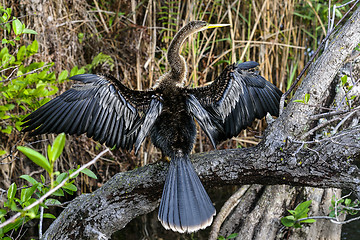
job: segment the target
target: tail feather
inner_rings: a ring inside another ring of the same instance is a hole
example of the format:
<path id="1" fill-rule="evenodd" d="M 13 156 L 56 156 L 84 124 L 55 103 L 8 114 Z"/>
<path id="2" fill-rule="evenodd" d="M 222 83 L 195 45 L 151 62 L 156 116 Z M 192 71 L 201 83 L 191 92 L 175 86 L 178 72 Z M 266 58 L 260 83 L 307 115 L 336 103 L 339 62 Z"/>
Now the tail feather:
<path id="1" fill-rule="evenodd" d="M 211 224 L 216 211 L 199 178 L 194 170 L 190 160 L 187 156 L 182 156 L 180 157 L 176 157 L 171 160 L 169 171 L 167 176 L 159 209 L 158 217 L 163 226 L 167 229 L 183 233 L 184 232 L 193 232 L 205 228 Z"/>

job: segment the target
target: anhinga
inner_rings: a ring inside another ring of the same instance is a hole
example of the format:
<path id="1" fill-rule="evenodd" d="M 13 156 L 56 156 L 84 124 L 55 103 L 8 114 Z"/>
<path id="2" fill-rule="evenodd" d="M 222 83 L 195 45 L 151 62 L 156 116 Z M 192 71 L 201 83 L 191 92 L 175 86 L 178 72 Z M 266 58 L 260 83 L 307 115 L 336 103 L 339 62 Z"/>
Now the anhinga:
<path id="1" fill-rule="evenodd" d="M 80 82 L 67 91 L 44 105 L 24 119 L 25 131 L 32 131 L 31 135 L 47 133 L 66 133 L 79 135 L 85 133 L 90 137 L 108 146 L 131 150 L 134 145 L 136 153 L 145 137 L 150 135 L 153 144 L 171 159 L 159 209 L 158 218 L 166 229 L 181 232 L 193 232 L 206 227 L 210 225 L 215 214 L 215 209 L 211 201 L 192 166 L 189 155 L 193 147 L 196 135 L 195 119 L 210 140 L 214 147 L 219 142 L 237 135 L 243 129 L 250 125 L 255 118 L 262 118 L 268 112 L 273 115 L 278 115 L 279 103 L 282 92 L 262 77 L 253 69 L 260 64 L 253 61 L 229 65 L 213 83 L 207 86 L 195 88 L 188 88 L 185 84 L 187 76 L 187 65 L 180 53 L 181 46 L 187 37 L 196 32 L 211 28 L 228 26 L 224 24 L 209 24 L 203 21 L 192 21 L 187 24 L 175 35 L 168 49 L 167 57 L 171 70 L 163 75 L 151 89 L 144 91 L 137 91 L 129 89 L 118 80 L 110 76 L 103 76 L 91 74 L 77 75 L 69 78 Z"/>

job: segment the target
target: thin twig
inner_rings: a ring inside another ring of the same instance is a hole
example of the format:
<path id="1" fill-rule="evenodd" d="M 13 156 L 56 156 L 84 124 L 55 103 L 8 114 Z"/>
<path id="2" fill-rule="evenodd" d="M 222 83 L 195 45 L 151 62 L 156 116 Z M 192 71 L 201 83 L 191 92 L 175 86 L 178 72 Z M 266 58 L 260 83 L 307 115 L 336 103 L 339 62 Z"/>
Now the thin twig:
<path id="1" fill-rule="evenodd" d="M 358 145 L 352 144 L 346 144 L 339 142 L 336 141 L 332 139 L 330 139 L 331 142 L 342 146 L 351 147 L 356 148 L 360 148 L 360 147 L 359 143 Z"/>
<path id="2" fill-rule="evenodd" d="M 103 17 L 102 12 L 101 12 L 97 1 L 95 0 L 94 1 L 94 3 L 96 7 L 99 12 L 100 19 L 103 25 L 106 32 L 109 33 L 109 30 Z"/>
<path id="3" fill-rule="evenodd" d="M 51 66 L 53 64 L 48 64 L 43 66 L 39 68 L 38 68 L 26 73 L 19 76 L 13 77 L 15 78 L 10 78 L 10 77 L 2 81 L 0 81 L 0 83 L 14 80 L 21 77 L 31 74 L 43 69 L 44 68 Z"/>
<path id="4" fill-rule="evenodd" d="M 351 112 L 345 116 L 336 126 L 332 131 L 332 134 L 335 134 L 338 130 L 345 122 L 346 121 L 353 115 L 357 112 Z"/>
<path id="5" fill-rule="evenodd" d="M 302 141 L 296 140 L 290 137 L 291 136 L 287 137 L 287 140 L 291 143 L 303 144 L 301 143 L 307 144 L 318 143 L 326 141 L 331 141 L 331 139 L 334 139 L 342 136 L 348 134 L 348 132 L 343 132 L 345 133 L 342 133 L 325 138 L 321 139 L 317 139 L 310 141 Z M 352 129 L 359 129 L 360 131 L 360 126 L 357 126 Z"/>
<path id="6" fill-rule="evenodd" d="M 19 212 L 4 222 L 0 224 L 0 228 L 2 228 L 7 225 L 13 222 L 19 217 L 20 217 L 22 213 L 27 211 L 41 203 L 48 197 L 59 189 L 63 186 L 64 186 L 67 181 L 78 174 L 84 169 L 93 164 L 103 155 L 109 151 L 110 151 L 108 147 L 105 150 L 100 153 L 93 159 L 87 163 L 82 166 L 65 179 L 58 185 L 49 191 L 36 201 L 30 205 L 24 208 L 21 213 Z"/>
<path id="7" fill-rule="evenodd" d="M 338 210 L 338 205 L 339 201 L 348 197 L 353 193 L 351 192 L 346 195 L 341 197 L 340 199 L 336 200 L 336 195 L 334 196 L 335 200 L 334 206 L 335 210 L 335 220 L 338 221 L 339 221 L 338 217 L 338 213 L 337 208 Z"/>
<path id="8" fill-rule="evenodd" d="M 301 139 L 305 139 L 309 136 L 311 135 L 316 131 L 336 121 L 339 121 L 342 117 L 343 116 L 339 116 L 337 117 L 332 119 L 328 121 L 326 121 L 320 124 L 308 131 L 303 134 L 300 138 Z"/>
<path id="9" fill-rule="evenodd" d="M 44 208 L 42 205 L 40 208 L 40 214 L 39 229 L 39 239 L 43 238 L 42 237 L 42 232 L 43 218 Z"/>
<path id="10" fill-rule="evenodd" d="M 360 106 L 357 106 L 357 107 L 350 110 L 346 110 L 334 111 L 318 114 L 310 116 L 310 119 L 313 120 L 317 120 L 321 118 L 325 118 L 334 116 L 339 115 L 346 113 L 359 111 L 360 110 Z"/>
<path id="11" fill-rule="evenodd" d="M 297 220 L 297 222 L 300 222 L 305 220 L 314 219 L 325 219 L 329 220 L 334 223 L 337 224 L 345 224 L 358 220 L 360 220 L 360 216 L 346 220 L 347 221 L 340 221 L 333 217 L 325 216 L 313 216 L 309 217 L 303 218 Z"/>

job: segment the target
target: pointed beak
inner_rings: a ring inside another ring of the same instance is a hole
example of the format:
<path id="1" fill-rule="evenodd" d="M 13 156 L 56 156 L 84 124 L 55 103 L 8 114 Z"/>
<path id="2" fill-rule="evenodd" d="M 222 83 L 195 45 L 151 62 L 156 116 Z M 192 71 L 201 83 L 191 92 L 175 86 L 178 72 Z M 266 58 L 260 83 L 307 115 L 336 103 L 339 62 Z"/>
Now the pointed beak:
<path id="1" fill-rule="evenodd" d="M 207 24 L 209 25 L 205 26 L 205 29 L 215 28 L 219 27 L 223 27 L 230 26 L 230 24 Z"/>

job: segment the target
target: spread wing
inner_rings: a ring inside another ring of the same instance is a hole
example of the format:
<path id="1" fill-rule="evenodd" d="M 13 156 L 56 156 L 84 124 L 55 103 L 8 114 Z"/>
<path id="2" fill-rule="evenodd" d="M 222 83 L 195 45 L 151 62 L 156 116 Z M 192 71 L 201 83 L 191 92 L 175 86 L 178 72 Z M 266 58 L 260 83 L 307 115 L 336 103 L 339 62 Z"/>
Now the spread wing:
<path id="1" fill-rule="evenodd" d="M 153 91 L 137 91 L 129 89 L 116 79 L 110 76 L 103 76 L 91 74 L 82 74 L 69 78 L 81 82 L 76 84 L 70 89 L 50 101 L 25 118 L 22 126 L 27 127 L 22 131 L 33 131 L 29 134 L 34 135 L 46 133 L 60 133 L 62 132 L 79 135 L 85 133 L 90 137 L 110 147 L 119 147 L 125 149 L 131 150 L 135 141 L 137 150 L 161 111 L 162 104 Z M 152 117 L 151 121 L 146 118 L 149 113 Z"/>
<path id="2" fill-rule="evenodd" d="M 278 116 L 280 99 L 282 94 L 280 90 L 261 76 L 253 69 L 260 64 L 252 61 L 237 64 L 233 64 L 227 67 L 213 83 L 207 86 L 192 89 L 188 89 L 188 109 L 194 116 L 213 144 L 230 138 L 239 134 L 241 130 L 251 125 L 255 118 L 261 118 L 265 116 L 268 111 L 273 116 Z"/>

